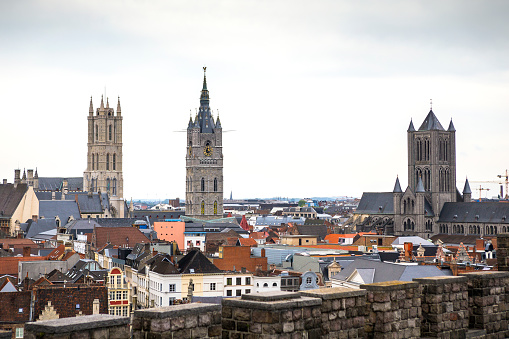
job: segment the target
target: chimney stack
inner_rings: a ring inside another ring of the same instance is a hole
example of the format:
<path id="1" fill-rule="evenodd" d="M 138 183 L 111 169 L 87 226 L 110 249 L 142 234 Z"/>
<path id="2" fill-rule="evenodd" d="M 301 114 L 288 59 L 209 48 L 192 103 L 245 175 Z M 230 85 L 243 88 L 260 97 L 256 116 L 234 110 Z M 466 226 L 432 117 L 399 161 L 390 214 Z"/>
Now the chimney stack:
<path id="1" fill-rule="evenodd" d="M 30 247 L 23 247 L 23 257 L 30 257 L 31 255 L 31 251 Z"/>
<path id="2" fill-rule="evenodd" d="M 7 179 L 3 179 L 3 183 L 4 185 L 7 184 Z"/>

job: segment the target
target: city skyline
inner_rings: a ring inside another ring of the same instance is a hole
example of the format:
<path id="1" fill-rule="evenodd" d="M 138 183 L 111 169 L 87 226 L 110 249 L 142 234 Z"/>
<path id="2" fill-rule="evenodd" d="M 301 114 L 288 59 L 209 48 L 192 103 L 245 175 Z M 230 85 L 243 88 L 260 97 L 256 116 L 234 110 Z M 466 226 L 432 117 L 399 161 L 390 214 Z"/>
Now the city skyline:
<path id="1" fill-rule="evenodd" d="M 509 24 L 504 17 L 509 7 L 505 1 L 457 1 L 375 2 L 321 1 L 310 4 L 303 2 L 185 2 L 69 2 L 61 1 L 20 3 L 9 1 L 0 3 L 0 39 L 5 47 L 0 59 L 2 113 L 4 155 L 0 161 L 0 177 L 12 182 L 15 167 L 37 169 L 40 176 L 80 177 L 86 167 L 87 117 L 91 94 L 95 110 L 105 92 L 113 107 L 120 95 L 123 116 L 124 198 L 184 198 L 186 141 L 185 130 L 198 105 L 203 73 L 202 66 L 207 66 L 207 78 L 214 117 L 219 113 L 224 131 L 224 196 L 233 198 L 335 196 L 362 196 L 362 192 L 391 191 L 397 174 L 403 187 L 407 186 L 406 131 L 411 119 L 417 129 L 427 115 L 433 99 L 433 110 L 444 127 L 452 118 L 457 131 L 457 188 L 461 190 L 466 176 L 471 180 L 474 199 L 478 196 L 475 181 L 495 181 L 509 166 L 502 153 L 509 145 L 506 135 L 509 75 L 507 60 Z M 497 195 L 499 184 L 482 184 L 492 188 L 488 196 Z"/>

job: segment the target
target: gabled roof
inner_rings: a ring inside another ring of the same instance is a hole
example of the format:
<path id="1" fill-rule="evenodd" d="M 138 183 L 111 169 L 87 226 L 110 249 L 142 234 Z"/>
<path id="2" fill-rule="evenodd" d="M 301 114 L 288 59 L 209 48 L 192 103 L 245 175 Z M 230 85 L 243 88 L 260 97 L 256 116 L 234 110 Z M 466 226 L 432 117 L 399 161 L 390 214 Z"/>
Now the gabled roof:
<path id="1" fill-rule="evenodd" d="M 46 219 L 55 218 L 57 215 L 61 221 L 61 226 L 63 226 L 67 223 L 70 216 L 71 216 L 75 219 L 80 219 L 80 211 L 75 201 L 63 200 L 41 200 L 39 203 L 39 216 L 40 218 L 44 217 Z"/>
<path id="2" fill-rule="evenodd" d="M 419 129 L 419 131 L 424 131 L 437 130 L 444 131 L 444 129 L 440 123 L 438 119 L 431 109 L 430 111 L 425 119 Z"/>
<path id="3" fill-rule="evenodd" d="M 16 186 L 13 184 L 0 184 L 0 219 L 6 217 L 10 218 L 20 203 L 26 192 L 28 188 L 27 184 L 19 184 Z M 25 222 L 25 220 L 18 220 L 21 222 Z"/>
<path id="4" fill-rule="evenodd" d="M 238 240 L 241 246 L 256 246 L 258 245 L 256 241 L 252 238 L 239 238 Z"/>
<path id="5" fill-rule="evenodd" d="M 134 247 L 138 243 L 146 243 L 150 241 L 138 228 L 134 227 L 94 227 L 95 239 L 95 243 L 93 244 L 96 248 L 100 248 L 109 243 L 115 246 L 124 247 Z"/>
<path id="6" fill-rule="evenodd" d="M 68 278 L 67 276 L 57 269 L 55 269 L 48 274 L 47 273 L 47 278 L 50 282 L 57 283 L 63 282 L 67 280 Z"/>
<path id="7" fill-rule="evenodd" d="M 62 189 L 64 180 L 67 180 L 68 184 L 68 191 L 83 191 L 83 177 L 71 177 L 67 178 L 61 177 L 38 177 L 38 189 L 45 191 L 59 191 Z"/>
<path id="8" fill-rule="evenodd" d="M 0 240 L 0 244 L 3 244 L 3 248 L 6 249 L 7 245 L 11 248 L 24 248 L 22 247 L 38 248 L 39 246 L 31 240 L 29 239 L 6 238 L 5 238 L 1 239 Z"/>
<path id="9" fill-rule="evenodd" d="M 509 203 L 503 202 L 455 202 L 457 203 L 446 202 L 443 207 L 438 222 L 476 223 L 509 224 Z"/>
<path id="10" fill-rule="evenodd" d="M 373 193 L 369 192 L 364 192 L 356 210 L 356 214 L 394 214 L 394 207 L 393 192 L 377 192 Z"/>
<path id="11" fill-rule="evenodd" d="M 35 238 L 40 234 L 45 232 L 54 230 L 56 233 L 57 223 L 56 225 L 56 220 L 54 218 L 50 218 L 46 219 L 39 219 L 35 222 L 32 222 L 29 227 L 25 236 L 27 238 Z M 63 225 L 62 222 L 61 225 Z"/>
<path id="12" fill-rule="evenodd" d="M 324 240 L 327 234 L 327 226 L 325 225 L 296 225 L 296 227 L 300 235 L 314 235 L 318 236 L 318 240 L 320 241 Z"/>
<path id="13" fill-rule="evenodd" d="M 198 250 L 192 250 L 178 262 L 179 268 L 180 273 L 220 273 L 223 272 L 212 263 Z"/>
<path id="14" fill-rule="evenodd" d="M 150 271 L 160 274 L 179 274 L 179 271 L 171 261 L 171 256 L 164 254 L 158 254 L 151 258 L 145 263 L 145 267 L 150 267 Z"/>
<path id="15" fill-rule="evenodd" d="M 65 246 L 62 244 L 61 244 L 51 252 L 48 256 L 48 260 L 59 260 L 65 253 Z"/>

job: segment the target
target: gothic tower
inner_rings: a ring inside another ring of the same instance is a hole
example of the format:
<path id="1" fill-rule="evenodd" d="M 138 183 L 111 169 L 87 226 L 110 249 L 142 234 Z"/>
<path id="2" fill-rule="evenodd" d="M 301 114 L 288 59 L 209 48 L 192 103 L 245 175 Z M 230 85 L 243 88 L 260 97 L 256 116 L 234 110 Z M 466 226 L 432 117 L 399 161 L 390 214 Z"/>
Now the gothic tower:
<path id="1" fill-rule="evenodd" d="M 101 98 L 101 104 L 94 114 L 92 99 L 91 97 L 88 118 L 88 138 L 87 167 L 84 172 L 83 179 L 84 190 L 91 192 L 97 192 L 108 193 L 112 210 L 113 217 L 124 217 L 123 183 L 122 164 L 122 120 L 120 103 L 120 99 L 118 99 L 116 116 L 113 108 L 110 108 L 108 98 L 105 108 L 103 98 Z"/>
<path id="2" fill-rule="evenodd" d="M 425 195 L 432 207 L 434 214 L 438 216 L 445 202 L 457 202 L 456 183 L 456 161 L 455 130 L 452 119 L 447 130 L 444 129 L 431 109 L 429 113 L 418 130 L 415 129 L 411 120 L 408 130 L 408 182 L 409 186 L 413 192 L 417 192 L 417 186 L 421 177 Z"/>
<path id="3" fill-rule="evenodd" d="M 222 129 L 219 117 L 214 121 L 209 104 L 209 92 L 207 88 L 206 77 L 206 67 L 204 67 L 204 77 L 200 100 L 200 106 L 197 114 L 194 120 L 190 118 L 187 130 L 186 175 L 186 216 L 204 220 L 208 220 L 222 218 L 223 214 L 223 165 L 222 142 Z"/>

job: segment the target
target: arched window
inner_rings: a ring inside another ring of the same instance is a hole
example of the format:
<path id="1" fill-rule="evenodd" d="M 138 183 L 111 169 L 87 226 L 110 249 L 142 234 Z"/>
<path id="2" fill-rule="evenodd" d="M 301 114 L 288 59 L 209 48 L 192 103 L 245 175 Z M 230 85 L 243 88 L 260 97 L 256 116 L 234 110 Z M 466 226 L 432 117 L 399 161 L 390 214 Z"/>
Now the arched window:
<path id="1" fill-rule="evenodd" d="M 98 139 L 98 125 L 95 125 L 95 141 L 99 140 Z"/>
<path id="2" fill-rule="evenodd" d="M 114 167 L 111 169 L 116 170 L 116 153 L 114 153 L 113 156 L 113 165 L 112 167 Z"/>
<path id="3" fill-rule="evenodd" d="M 217 215 L 218 204 L 217 201 L 214 201 L 214 215 Z"/>
<path id="4" fill-rule="evenodd" d="M 111 142 L 112 138 L 112 126 L 110 123 L 109 128 L 109 132 L 108 130 L 109 134 L 108 132 L 109 136 L 109 139 Z"/>
<path id="5" fill-rule="evenodd" d="M 113 183 L 112 194 L 115 196 L 117 193 L 117 179 L 115 178 L 113 178 Z"/>
<path id="6" fill-rule="evenodd" d="M 277 287 L 277 283 L 275 281 L 272 286 L 275 287 Z"/>
<path id="7" fill-rule="evenodd" d="M 99 154 L 96 154 L 96 170 L 99 170 Z"/>
<path id="8" fill-rule="evenodd" d="M 421 161 L 422 159 L 422 145 L 421 140 L 422 139 L 418 138 L 416 140 L 416 159 L 417 161 Z"/>
<path id="9" fill-rule="evenodd" d="M 203 200 L 201 203 L 201 215 L 204 215 L 205 213 L 205 203 Z"/>
<path id="10" fill-rule="evenodd" d="M 95 157 L 93 153 L 92 155 L 92 170 L 94 170 L 95 164 Z"/>
<path id="11" fill-rule="evenodd" d="M 110 190 L 110 178 L 107 178 L 106 183 L 107 181 L 107 191 L 109 194 Z"/>
<path id="12" fill-rule="evenodd" d="M 263 287 L 268 287 L 268 283 L 264 283 Z"/>
<path id="13" fill-rule="evenodd" d="M 218 188 L 218 182 L 217 178 L 214 178 L 214 192 L 217 192 Z"/>
<path id="14" fill-rule="evenodd" d="M 205 179 L 203 178 L 201 178 L 201 191 L 204 192 L 205 190 Z"/>
<path id="15" fill-rule="evenodd" d="M 110 157 L 109 152 L 106 156 L 106 170 L 109 170 L 110 168 Z"/>

